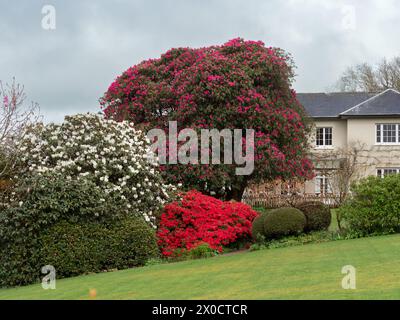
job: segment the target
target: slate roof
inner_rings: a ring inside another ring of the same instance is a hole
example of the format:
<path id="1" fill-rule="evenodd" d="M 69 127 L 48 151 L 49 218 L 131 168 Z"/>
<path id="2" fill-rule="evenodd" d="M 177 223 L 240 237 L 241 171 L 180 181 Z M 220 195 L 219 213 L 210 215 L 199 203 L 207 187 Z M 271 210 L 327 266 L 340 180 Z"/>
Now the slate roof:
<path id="1" fill-rule="evenodd" d="M 298 93 L 297 98 L 307 111 L 308 115 L 314 118 L 335 118 L 339 117 L 342 112 L 346 111 L 355 106 L 363 102 L 376 95 L 377 94 L 371 93 Z M 399 110 L 400 113 L 400 107 Z"/>
<path id="2" fill-rule="evenodd" d="M 397 90 L 389 89 L 365 101 L 360 103 L 348 110 L 341 113 L 340 116 L 344 117 L 355 116 L 385 116 L 400 115 L 400 94 Z"/>

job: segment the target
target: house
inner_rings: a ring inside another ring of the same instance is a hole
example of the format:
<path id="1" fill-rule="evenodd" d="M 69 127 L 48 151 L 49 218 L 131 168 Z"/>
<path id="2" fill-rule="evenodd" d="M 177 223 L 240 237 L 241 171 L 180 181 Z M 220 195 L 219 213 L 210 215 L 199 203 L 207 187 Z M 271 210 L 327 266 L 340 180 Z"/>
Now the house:
<path id="1" fill-rule="evenodd" d="M 250 186 L 245 194 L 291 195 L 300 194 L 313 196 L 318 195 L 341 193 L 344 182 L 340 173 L 343 168 L 343 164 L 353 159 L 355 173 L 351 176 L 353 180 L 371 175 L 384 176 L 388 174 L 400 173 L 400 92 L 389 89 L 380 93 L 298 93 L 297 98 L 313 121 L 313 126 L 310 139 L 310 157 L 313 161 L 315 169 L 315 179 L 306 182 L 292 181 L 278 181 Z"/>
<path id="2" fill-rule="evenodd" d="M 373 175 L 382 176 L 400 172 L 400 92 L 390 89 L 378 94 L 368 93 L 298 93 L 298 99 L 314 122 L 310 143 L 312 147 L 311 154 L 316 170 L 316 177 L 311 181 L 307 181 L 302 187 L 301 193 L 312 194 L 335 193 L 333 189 L 335 176 L 330 173 L 339 171 L 347 155 L 356 153 L 355 165 L 357 173 L 357 178 Z M 349 152 L 350 148 L 356 152 Z"/>

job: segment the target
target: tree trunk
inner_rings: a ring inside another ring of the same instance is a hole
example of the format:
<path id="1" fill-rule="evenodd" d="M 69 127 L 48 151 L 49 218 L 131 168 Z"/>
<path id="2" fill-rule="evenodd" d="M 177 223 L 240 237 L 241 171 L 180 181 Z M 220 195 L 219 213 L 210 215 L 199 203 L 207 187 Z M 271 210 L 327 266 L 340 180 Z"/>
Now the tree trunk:
<path id="1" fill-rule="evenodd" d="M 243 194 L 247 186 L 247 179 L 241 179 L 241 180 L 236 182 L 231 190 L 227 192 L 226 196 L 226 200 L 228 201 L 233 200 L 240 202 L 242 199 Z"/>

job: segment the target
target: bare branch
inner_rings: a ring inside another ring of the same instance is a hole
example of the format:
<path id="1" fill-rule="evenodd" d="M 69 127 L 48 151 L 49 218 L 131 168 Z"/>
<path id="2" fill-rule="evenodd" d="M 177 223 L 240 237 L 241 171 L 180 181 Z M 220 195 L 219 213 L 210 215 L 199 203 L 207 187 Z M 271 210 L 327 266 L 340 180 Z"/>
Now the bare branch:
<path id="1" fill-rule="evenodd" d="M 342 92 L 378 92 L 390 88 L 392 88 L 400 91 L 400 57 L 396 57 L 391 60 L 383 59 L 375 67 L 367 63 L 364 63 L 349 67 L 344 71 L 337 83 L 336 87 Z"/>
<path id="2" fill-rule="evenodd" d="M 28 128 L 41 120 L 39 105 L 33 102 L 29 104 L 25 105 L 26 95 L 23 86 L 15 81 L 14 77 L 11 84 L 0 82 L 0 180 L 9 177 L 15 166 L 20 152 L 17 147 L 17 143 L 24 137 Z"/>

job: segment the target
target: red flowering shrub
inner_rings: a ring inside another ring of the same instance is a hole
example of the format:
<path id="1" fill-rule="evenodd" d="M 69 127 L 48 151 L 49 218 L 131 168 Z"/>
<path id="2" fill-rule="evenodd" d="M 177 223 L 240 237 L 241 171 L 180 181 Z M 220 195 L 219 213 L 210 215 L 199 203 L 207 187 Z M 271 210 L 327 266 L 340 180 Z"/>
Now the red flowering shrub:
<path id="1" fill-rule="evenodd" d="M 112 83 L 100 101 L 105 117 L 117 120 L 127 119 L 146 130 L 158 128 L 168 132 L 168 121 L 178 121 L 178 132 L 184 128 L 190 128 L 197 131 L 204 129 L 255 129 L 255 167 L 251 176 L 239 176 L 235 174 L 236 164 L 169 164 L 160 167 L 169 182 L 173 184 L 182 182 L 187 190 L 196 189 L 206 194 L 215 193 L 218 198 L 240 200 L 245 188 L 250 181 L 272 180 L 278 178 L 290 179 L 294 177 L 311 178 L 313 174 L 312 165 L 307 157 L 308 147 L 308 129 L 305 111 L 296 98 L 296 94 L 291 87 L 294 65 L 290 56 L 280 48 L 266 47 L 262 41 L 248 41 L 238 38 L 221 45 L 195 49 L 191 48 L 178 48 L 170 50 L 157 59 L 146 60 L 129 68 Z M 171 148 L 167 151 L 172 155 L 177 152 Z"/>
<path id="2" fill-rule="evenodd" d="M 182 250 L 190 250 L 202 243 L 207 243 L 211 248 L 222 252 L 222 247 L 240 240 L 251 237 L 251 228 L 253 220 L 258 214 L 248 206 L 239 202 L 224 202 L 215 198 L 201 194 L 200 192 L 193 190 L 186 193 L 181 200 L 166 205 L 162 214 L 159 228 L 157 233 L 158 239 L 158 243 L 164 256 L 171 256 Z"/>

